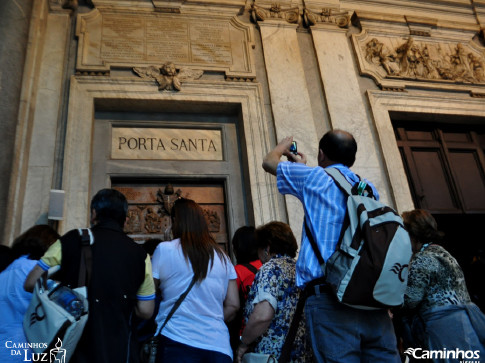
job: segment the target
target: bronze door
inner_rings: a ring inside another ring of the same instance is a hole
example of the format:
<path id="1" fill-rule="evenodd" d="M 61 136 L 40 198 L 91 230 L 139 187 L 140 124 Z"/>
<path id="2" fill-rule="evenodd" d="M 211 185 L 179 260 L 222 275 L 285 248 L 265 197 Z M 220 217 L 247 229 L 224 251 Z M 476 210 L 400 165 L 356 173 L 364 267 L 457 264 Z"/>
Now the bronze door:
<path id="1" fill-rule="evenodd" d="M 224 195 L 224 187 L 222 183 L 203 183 L 198 184 L 190 183 L 164 181 L 149 183 L 140 182 L 126 183 L 117 183 L 113 181 L 113 187 L 121 192 L 127 197 L 129 205 L 128 212 L 128 221 L 125 226 L 125 231 L 136 241 L 141 243 L 150 238 L 156 238 L 163 241 L 172 240 L 170 211 L 174 201 L 180 197 L 192 199 L 198 203 L 202 208 L 211 233 L 217 242 L 228 252 L 228 240 L 226 210 Z"/>

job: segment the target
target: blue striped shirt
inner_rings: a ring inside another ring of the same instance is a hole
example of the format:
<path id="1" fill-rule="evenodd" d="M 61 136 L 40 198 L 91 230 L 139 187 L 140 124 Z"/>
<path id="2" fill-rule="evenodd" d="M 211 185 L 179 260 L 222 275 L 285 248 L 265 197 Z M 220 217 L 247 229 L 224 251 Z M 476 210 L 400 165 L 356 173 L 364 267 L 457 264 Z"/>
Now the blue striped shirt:
<path id="1" fill-rule="evenodd" d="M 277 186 L 280 193 L 293 195 L 302 202 L 308 227 L 311 231 L 325 262 L 335 250 L 342 227 L 346 211 L 346 197 L 333 180 L 321 167 L 310 167 L 300 163 L 280 162 L 277 168 Z M 311 281 L 324 275 L 303 227 L 301 245 L 296 268 L 296 283 L 299 287 L 303 287 Z M 340 170 L 350 183 L 354 184 L 359 181 L 359 177 L 343 164 L 336 164 L 331 166 Z M 371 185 L 377 200 L 379 196 L 375 188 Z"/>

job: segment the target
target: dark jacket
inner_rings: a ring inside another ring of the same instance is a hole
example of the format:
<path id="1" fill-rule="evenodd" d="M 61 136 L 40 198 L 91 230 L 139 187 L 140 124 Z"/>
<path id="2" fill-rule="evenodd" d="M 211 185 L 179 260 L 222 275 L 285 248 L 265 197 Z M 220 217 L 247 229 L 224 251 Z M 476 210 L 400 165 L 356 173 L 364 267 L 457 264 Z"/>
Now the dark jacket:
<path id="1" fill-rule="evenodd" d="M 98 224 L 91 229 L 94 237 L 94 243 L 92 247 L 92 273 L 90 283 L 88 287 L 89 317 L 84 331 L 71 362 L 107 363 L 130 362 L 137 362 L 138 358 L 136 346 L 136 337 L 133 336 L 134 328 L 131 323 L 135 305 L 137 301 L 136 296 L 138 289 L 144 280 L 146 252 L 122 231 L 115 221 L 107 221 Z M 62 255 L 61 267 L 57 277 L 62 283 L 77 288 L 81 249 L 81 240 L 78 230 L 73 230 L 61 237 Z"/>

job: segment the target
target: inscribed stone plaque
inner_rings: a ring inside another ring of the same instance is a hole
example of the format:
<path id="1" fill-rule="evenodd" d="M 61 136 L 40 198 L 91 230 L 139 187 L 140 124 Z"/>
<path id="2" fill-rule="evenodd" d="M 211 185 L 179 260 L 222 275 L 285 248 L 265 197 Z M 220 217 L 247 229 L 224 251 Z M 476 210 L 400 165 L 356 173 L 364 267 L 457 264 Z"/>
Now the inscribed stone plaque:
<path id="1" fill-rule="evenodd" d="M 112 127 L 111 150 L 111 159 L 133 159 L 156 160 L 223 160 L 221 130 L 183 129 L 145 128 L 130 128 Z"/>
<path id="2" fill-rule="evenodd" d="M 109 70 L 110 66 L 129 67 L 147 65 L 160 65 L 169 61 L 173 62 L 177 68 L 188 66 L 211 70 L 225 71 L 227 75 L 243 77 L 255 77 L 251 47 L 253 43 L 252 27 L 239 22 L 235 17 L 208 15 L 204 17 L 177 14 L 145 13 L 118 13 L 104 9 L 96 9 L 88 14 L 79 14 L 77 33 L 79 40 L 77 69 L 81 71 L 95 71 Z"/>

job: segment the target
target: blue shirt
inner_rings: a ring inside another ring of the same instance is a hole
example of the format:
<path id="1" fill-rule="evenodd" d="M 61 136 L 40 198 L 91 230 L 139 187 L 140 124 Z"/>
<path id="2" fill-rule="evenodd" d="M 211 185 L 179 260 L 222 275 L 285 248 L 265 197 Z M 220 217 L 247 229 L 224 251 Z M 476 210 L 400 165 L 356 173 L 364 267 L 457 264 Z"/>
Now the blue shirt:
<path id="1" fill-rule="evenodd" d="M 12 348 L 13 344 L 19 345 L 27 343 L 23 328 L 23 323 L 24 315 L 30 303 L 33 294 L 25 291 L 23 287 L 26 278 L 29 273 L 37 264 L 37 260 L 31 260 L 26 256 L 22 256 L 10 264 L 7 269 L 0 273 L 0 362 L 22 362 L 25 356 L 31 356 L 31 351 L 27 347 L 27 353 L 24 352 L 24 348 Z M 21 356 L 12 356 L 12 350 L 21 350 Z"/>
<path id="2" fill-rule="evenodd" d="M 332 255 L 336 248 L 346 212 L 346 196 L 322 167 L 310 167 L 300 163 L 280 162 L 277 168 L 277 186 L 280 193 L 293 195 L 302 202 L 307 224 L 314 238 L 325 261 Z M 309 282 L 324 275 L 323 271 L 313 250 L 303 227 L 301 245 L 296 268 L 296 285 L 303 288 Z M 335 164 L 331 167 L 339 169 L 350 183 L 354 184 L 359 181 L 359 177 L 343 164 Z M 376 189 L 369 183 L 373 190 L 375 197 L 379 198 Z"/>

